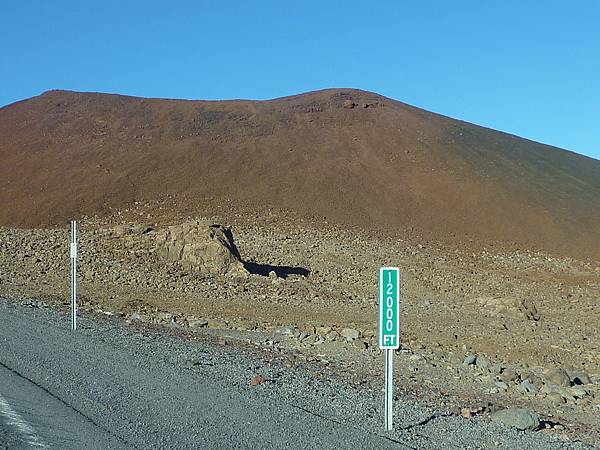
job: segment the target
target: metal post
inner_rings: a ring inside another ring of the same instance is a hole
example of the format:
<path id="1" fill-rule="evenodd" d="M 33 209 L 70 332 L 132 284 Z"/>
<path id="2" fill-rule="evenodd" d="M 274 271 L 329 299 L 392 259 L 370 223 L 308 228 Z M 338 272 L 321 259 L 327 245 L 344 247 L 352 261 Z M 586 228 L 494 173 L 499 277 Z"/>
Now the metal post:
<path id="1" fill-rule="evenodd" d="M 392 431 L 392 423 L 393 413 L 392 409 L 393 393 L 393 349 L 385 349 L 385 398 L 384 403 L 385 425 L 385 431 Z"/>
<path id="2" fill-rule="evenodd" d="M 71 267 L 71 327 L 74 332 L 77 327 L 77 282 L 76 280 L 77 264 L 76 260 L 77 256 L 77 230 L 76 221 L 71 221 L 71 243 L 70 247 Z"/>

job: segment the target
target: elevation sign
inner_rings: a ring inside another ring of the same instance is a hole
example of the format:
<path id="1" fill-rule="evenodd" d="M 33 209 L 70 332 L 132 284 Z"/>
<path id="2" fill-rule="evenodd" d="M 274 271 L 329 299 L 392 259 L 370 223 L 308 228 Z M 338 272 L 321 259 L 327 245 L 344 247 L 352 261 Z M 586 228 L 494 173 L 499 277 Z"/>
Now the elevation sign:
<path id="1" fill-rule="evenodd" d="M 379 345 L 380 349 L 398 349 L 400 341 L 399 331 L 400 329 L 399 319 L 400 319 L 399 311 L 400 291 L 399 287 L 400 281 L 400 272 L 398 267 L 381 267 L 379 273 Z"/>

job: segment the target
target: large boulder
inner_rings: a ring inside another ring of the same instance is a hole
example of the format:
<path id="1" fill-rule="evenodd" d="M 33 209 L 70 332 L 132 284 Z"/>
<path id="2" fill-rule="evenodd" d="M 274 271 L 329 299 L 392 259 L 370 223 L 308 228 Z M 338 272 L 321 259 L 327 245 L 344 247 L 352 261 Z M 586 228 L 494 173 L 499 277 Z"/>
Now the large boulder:
<path id="1" fill-rule="evenodd" d="M 239 252 L 234 243 L 233 234 L 229 228 L 203 221 L 191 221 L 179 225 L 167 227 L 157 232 L 156 237 L 158 255 L 168 260 L 180 262 L 184 267 L 197 272 L 246 277 L 248 274 L 241 260 Z"/>

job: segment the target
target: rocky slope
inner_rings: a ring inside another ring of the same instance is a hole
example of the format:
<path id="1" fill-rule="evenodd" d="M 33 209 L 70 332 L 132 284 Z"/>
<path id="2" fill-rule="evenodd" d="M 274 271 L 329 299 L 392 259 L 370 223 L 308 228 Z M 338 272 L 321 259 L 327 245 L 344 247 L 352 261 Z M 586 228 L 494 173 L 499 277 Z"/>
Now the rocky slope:
<path id="1" fill-rule="evenodd" d="M 301 219 L 334 222 L 341 225 L 375 228 L 399 235 L 417 235 L 462 246 L 480 248 L 483 243 L 530 250 L 540 249 L 562 255 L 600 257 L 600 161 L 424 111 L 375 94 L 356 90 L 332 89 L 268 101 L 186 101 L 135 98 L 115 95 L 54 91 L 0 109 L 0 219 L 0 225 L 35 226 L 60 223 L 85 215 L 104 215 L 143 201 L 162 201 L 162 214 L 175 218 L 187 209 L 210 214 L 219 208 L 234 208 L 240 213 L 252 214 L 277 209 Z"/>

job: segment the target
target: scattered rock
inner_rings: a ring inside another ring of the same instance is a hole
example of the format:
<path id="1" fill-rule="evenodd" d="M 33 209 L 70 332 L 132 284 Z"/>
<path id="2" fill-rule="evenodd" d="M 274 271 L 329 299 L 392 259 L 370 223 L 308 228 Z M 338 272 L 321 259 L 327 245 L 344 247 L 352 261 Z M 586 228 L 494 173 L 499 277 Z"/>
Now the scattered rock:
<path id="1" fill-rule="evenodd" d="M 506 383 L 510 383 L 511 382 L 516 381 L 519 379 L 518 375 L 514 369 L 509 368 L 505 368 L 500 372 L 499 376 L 500 380 Z"/>
<path id="2" fill-rule="evenodd" d="M 560 394 L 563 390 L 560 386 L 552 384 L 545 384 L 541 387 L 540 392 L 542 394 L 558 393 Z"/>
<path id="3" fill-rule="evenodd" d="M 409 356 L 409 361 L 414 362 L 419 362 L 423 360 L 423 359 L 422 355 L 418 354 L 413 354 Z"/>
<path id="4" fill-rule="evenodd" d="M 343 102 L 343 107 L 347 109 L 352 109 L 357 105 L 353 101 L 348 99 Z"/>
<path id="5" fill-rule="evenodd" d="M 256 375 L 249 381 L 250 386 L 256 386 L 264 383 L 267 380 L 261 375 Z"/>
<path id="6" fill-rule="evenodd" d="M 201 319 L 191 319 L 193 320 L 188 320 L 188 326 L 193 329 L 202 328 L 207 327 L 209 323 L 207 320 Z"/>
<path id="7" fill-rule="evenodd" d="M 309 336 L 309 334 L 307 332 L 303 331 L 303 333 L 302 331 L 298 337 L 298 340 L 302 342 L 306 340 Z"/>
<path id="8" fill-rule="evenodd" d="M 340 335 L 346 339 L 346 341 L 350 342 L 356 340 L 360 338 L 360 332 L 357 330 L 349 328 L 344 328 L 340 331 Z"/>
<path id="9" fill-rule="evenodd" d="M 526 300 L 509 297 L 481 297 L 476 300 L 491 316 L 521 318 L 536 321 L 542 319 L 534 303 L 529 299 Z"/>
<path id="10" fill-rule="evenodd" d="M 574 386 L 570 388 L 569 387 L 568 391 L 572 396 L 578 399 L 582 399 L 588 395 L 588 392 L 583 387 L 579 386 Z"/>
<path id="11" fill-rule="evenodd" d="M 315 335 L 306 335 L 308 336 L 301 340 L 301 342 L 305 345 L 313 345 L 315 344 L 317 340 L 317 336 Z"/>
<path id="12" fill-rule="evenodd" d="M 538 390 L 541 389 L 544 384 L 544 380 L 535 374 L 536 373 L 530 372 L 526 378 L 528 378 L 534 386 L 538 388 Z"/>
<path id="13" fill-rule="evenodd" d="M 562 395 L 561 395 L 557 392 L 552 392 L 547 395 L 547 399 L 552 403 L 556 405 L 560 405 L 565 403 L 565 400 Z"/>
<path id="14" fill-rule="evenodd" d="M 559 386 L 563 387 L 567 387 L 571 386 L 571 380 L 568 374 L 565 369 L 559 368 L 548 369 L 543 371 L 543 376 L 546 382 Z"/>
<path id="15" fill-rule="evenodd" d="M 46 306 L 44 302 L 40 300 L 36 299 L 30 299 L 24 304 L 32 308 L 40 308 Z"/>
<path id="16" fill-rule="evenodd" d="M 539 389 L 528 379 L 524 379 L 520 384 L 517 389 L 523 393 L 536 395 L 539 391 Z"/>
<path id="17" fill-rule="evenodd" d="M 217 329 L 224 329 L 228 327 L 228 323 L 226 321 L 218 319 L 209 319 L 208 318 L 207 323 L 208 328 Z"/>
<path id="18" fill-rule="evenodd" d="M 488 358 L 484 356 L 480 355 L 476 357 L 475 365 L 478 367 L 484 370 L 488 370 L 490 369 L 492 365 Z"/>
<path id="19" fill-rule="evenodd" d="M 281 334 L 285 336 L 295 337 L 299 336 L 300 332 L 299 331 L 296 327 L 291 325 L 287 325 L 279 329 L 279 334 Z"/>
<path id="20" fill-rule="evenodd" d="M 491 416 L 492 421 L 521 430 L 528 430 L 532 431 L 538 428 L 540 423 L 540 419 L 539 415 L 529 410 L 517 408 L 510 408 L 495 412 Z"/>
<path id="21" fill-rule="evenodd" d="M 173 318 L 173 314 L 166 312 L 159 312 L 156 317 L 161 322 L 171 322 L 171 321 Z"/>
<path id="22" fill-rule="evenodd" d="M 508 389 L 508 384 L 502 381 L 496 381 L 495 384 L 497 388 L 503 391 L 509 390 Z"/>
<path id="23" fill-rule="evenodd" d="M 154 229 L 153 227 L 148 225 L 142 224 L 135 224 L 130 227 L 130 231 L 132 234 L 136 234 L 141 235 L 150 233 L 155 230 Z"/>
<path id="24" fill-rule="evenodd" d="M 473 365 L 476 363 L 477 357 L 476 355 L 467 355 L 464 359 L 462 364 L 465 366 Z"/>
<path id="25" fill-rule="evenodd" d="M 326 337 L 326 340 L 331 342 L 335 341 L 339 339 L 340 335 L 337 331 L 333 330 L 335 331 L 330 332 Z"/>
<path id="26" fill-rule="evenodd" d="M 582 372 L 569 372 L 570 379 L 572 385 L 584 385 L 591 384 L 591 380 L 590 378 L 586 373 Z"/>
<path id="27" fill-rule="evenodd" d="M 318 334 L 322 336 L 326 336 L 332 331 L 332 327 L 328 326 L 320 326 L 322 327 L 317 327 L 315 331 Z"/>
<path id="28" fill-rule="evenodd" d="M 369 345 L 367 341 L 359 339 L 352 341 L 352 345 L 356 348 L 360 350 L 365 350 L 369 348 Z"/>

